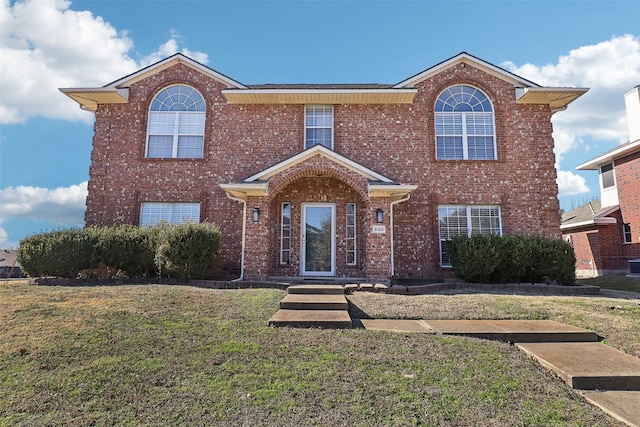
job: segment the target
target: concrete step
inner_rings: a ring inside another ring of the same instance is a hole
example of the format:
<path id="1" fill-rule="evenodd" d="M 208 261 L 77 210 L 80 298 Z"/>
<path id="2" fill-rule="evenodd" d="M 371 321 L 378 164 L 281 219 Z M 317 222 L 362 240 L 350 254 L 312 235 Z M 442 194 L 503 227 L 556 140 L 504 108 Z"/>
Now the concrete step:
<path id="1" fill-rule="evenodd" d="M 595 342 L 599 339 L 595 332 L 549 320 L 423 320 L 422 322 L 435 332 L 450 335 L 456 335 L 518 343 L 555 342 Z"/>
<path id="2" fill-rule="evenodd" d="M 348 303 L 344 295 L 308 294 L 288 294 L 280 302 L 280 309 L 301 310 L 348 310 Z"/>
<path id="3" fill-rule="evenodd" d="M 526 343 L 518 344 L 519 348 L 546 368 L 551 369 L 574 389 L 587 390 L 617 390 L 640 391 L 640 359 L 639 359 L 601 343 L 590 342 L 588 343 Z"/>
<path id="4" fill-rule="evenodd" d="M 344 288 L 340 285 L 324 285 L 306 284 L 304 285 L 298 285 L 290 286 L 286 289 L 288 294 L 297 294 L 338 295 L 344 295 Z"/>
<path id="5" fill-rule="evenodd" d="M 326 328 L 351 328 L 352 324 L 351 319 L 347 311 L 341 310 L 296 310 L 280 309 L 268 322 L 269 326 L 313 327 Z"/>
<path id="6" fill-rule="evenodd" d="M 586 392 L 582 394 L 590 403 L 598 407 L 616 419 L 632 427 L 640 427 L 640 391 L 606 391 L 602 392 L 596 391 L 594 392 Z"/>

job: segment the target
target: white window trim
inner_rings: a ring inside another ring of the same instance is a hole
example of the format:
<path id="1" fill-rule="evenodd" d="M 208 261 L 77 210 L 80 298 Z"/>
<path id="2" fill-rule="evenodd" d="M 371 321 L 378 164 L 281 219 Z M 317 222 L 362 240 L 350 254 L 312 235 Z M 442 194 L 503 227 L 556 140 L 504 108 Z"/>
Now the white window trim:
<path id="1" fill-rule="evenodd" d="M 623 232 L 622 240 L 623 244 L 629 244 L 633 243 L 633 237 L 630 223 L 623 223 L 622 226 L 622 234 Z M 629 232 L 626 231 L 625 228 L 627 225 L 629 228 Z M 627 237 L 628 235 L 629 239 L 627 241 Z"/>
<path id="2" fill-rule="evenodd" d="M 281 217 L 280 240 L 280 264 L 287 265 L 291 263 L 291 251 L 292 233 L 291 235 L 292 227 L 292 207 L 291 203 L 287 202 L 283 202 L 281 205 Z M 289 234 L 288 240 L 289 242 L 288 247 L 285 247 L 284 241 L 285 241 L 284 233 L 285 229 L 284 218 L 284 210 L 287 205 L 289 206 L 289 222 L 288 226 Z M 285 252 L 288 254 L 289 261 L 285 261 L 283 256 Z"/>
<path id="3" fill-rule="evenodd" d="M 603 190 L 607 190 L 615 188 L 617 188 L 617 183 L 615 170 L 615 166 L 614 162 L 609 162 L 599 167 L 599 175 L 600 185 Z M 603 177 L 604 175 L 602 169 L 603 167 L 611 165 L 611 172 L 613 180 L 611 185 L 607 187 L 604 187 L 604 181 Z"/>
<path id="4" fill-rule="evenodd" d="M 206 102 L 200 92 L 195 88 L 187 84 L 177 84 L 169 86 L 163 88 L 155 94 L 149 106 L 147 117 L 147 131 L 145 145 L 145 158 L 152 159 L 172 158 L 173 159 L 183 158 L 188 159 L 200 159 L 204 158 L 204 152 L 206 125 Z M 172 86 L 184 86 L 192 89 L 200 95 L 204 104 L 204 111 L 170 111 L 160 110 L 156 111 L 152 109 L 156 97 Z M 149 141 L 151 136 L 172 136 L 172 153 L 171 157 L 149 157 Z M 193 157 L 178 157 L 179 139 L 180 136 L 197 136 L 202 137 L 202 150 L 199 156 Z M 173 128 L 174 132 L 170 134 L 151 134 L 150 129 L 152 121 L 151 119 L 152 115 L 161 115 L 163 114 L 171 114 L 175 115 Z M 180 117 L 185 114 L 192 115 L 199 115 L 203 116 L 203 126 L 202 133 L 179 133 L 180 125 Z"/>
<path id="5" fill-rule="evenodd" d="M 463 83 L 450 86 L 441 91 L 436 99 L 436 103 L 444 91 L 451 87 L 458 86 L 466 86 L 471 87 L 482 93 L 487 99 L 491 106 L 493 135 L 473 135 L 476 136 L 492 136 L 493 140 L 493 153 L 494 155 L 492 159 L 469 159 L 468 153 L 469 149 L 466 116 L 467 113 L 489 113 L 487 112 L 458 112 L 434 111 L 434 125 L 437 116 L 440 114 L 462 114 L 462 135 L 450 135 L 448 134 L 438 135 L 436 131 L 436 139 L 435 143 L 436 151 L 436 160 L 453 160 L 490 161 L 496 161 L 498 156 L 497 149 L 497 136 L 495 118 L 495 107 L 490 97 L 481 89 L 475 86 Z M 439 158 L 437 154 L 437 138 L 440 136 L 448 137 L 455 136 L 462 136 L 463 140 L 463 159 L 447 158 Z"/>
<path id="6" fill-rule="evenodd" d="M 333 150 L 334 146 L 334 110 L 333 105 L 327 104 L 311 104 L 305 105 L 304 116 L 304 136 L 303 149 L 307 149 L 312 147 L 307 147 L 307 129 L 331 129 L 331 146 L 326 148 Z M 331 114 L 331 127 L 321 126 L 307 126 L 307 116 L 309 109 L 315 107 L 330 108 Z"/>
<path id="7" fill-rule="evenodd" d="M 348 242 L 345 246 L 345 257 L 346 265 L 352 266 L 357 265 L 357 207 L 356 203 L 346 203 L 346 208 L 350 205 L 353 206 L 353 214 L 349 214 L 347 208 L 345 213 L 345 242 Z M 350 251 L 348 248 L 348 243 L 351 239 L 353 242 L 353 250 Z M 353 228 L 353 237 L 349 237 L 348 232 L 349 228 Z M 349 253 L 353 252 L 353 261 L 349 263 Z M 351 215 L 353 218 L 353 225 L 349 225 L 349 218 Z"/>
<path id="8" fill-rule="evenodd" d="M 502 236 L 503 232 L 502 229 L 503 225 L 501 207 L 500 205 L 460 205 L 446 204 L 444 205 L 438 205 L 438 224 L 440 220 L 439 213 L 440 208 L 445 208 L 449 207 L 456 208 L 465 208 L 466 212 L 467 228 L 467 234 L 470 238 L 474 230 L 472 229 L 471 210 L 473 208 L 488 208 L 492 209 L 497 208 L 498 210 L 499 226 L 498 235 Z M 443 264 L 442 259 L 442 242 L 450 239 L 443 239 L 441 233 L 439 224 L 438 226 L 439 236 L 439 265 L 444 268 L 452 268 L 453 265 Z"/>

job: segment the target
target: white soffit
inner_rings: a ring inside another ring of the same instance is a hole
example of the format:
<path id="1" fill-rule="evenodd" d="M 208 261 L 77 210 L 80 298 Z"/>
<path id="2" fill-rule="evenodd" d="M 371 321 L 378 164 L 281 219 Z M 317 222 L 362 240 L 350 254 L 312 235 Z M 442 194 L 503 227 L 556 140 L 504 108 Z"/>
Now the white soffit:
<path id="1" fill-rule="evenodd" d="M 116 88 L 61 88 L 60 91 L 78 103 L 81 107 L 83 109 L 95 112 L 99 104 L 112 104 L 125 103 L 128 101 L 129 89 L 125 88 L 120 89 Z"/>
<path id="2" fill-rule="evenodd" d="M 574 101 L 588 91 L 588 88 L 572 88 L 530 87 L 528 88 L 518 88 L 516 94 L 518 104 L 548 104 L 553 112 L 560 111 L 566 108 L 568 104 Z"/>
<path id="3" fill-rule="evenodd" d="M 408 104 L 412 103 L 417 93 L 417 89 L 225 89 L 221 92 L 229 104 L 235 104 Z"/>

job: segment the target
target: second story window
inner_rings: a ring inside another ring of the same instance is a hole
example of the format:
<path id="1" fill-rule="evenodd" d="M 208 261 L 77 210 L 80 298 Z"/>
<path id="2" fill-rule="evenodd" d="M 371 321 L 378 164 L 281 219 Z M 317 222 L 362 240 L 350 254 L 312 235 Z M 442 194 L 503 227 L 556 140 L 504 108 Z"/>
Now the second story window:
<path id="1" fill-rule="evenodd" d="M 321 144 L 333 150 L 333 105 L 307 105 L 305 109 L 305 149 L 309 148 L 317 144 Z"/>
<path id="2" fill-rule="evenodd" d="M 166 88 L 156 95 L 151 104 L 148 123 L 147 142 L 145 157 L 152 158 L 203 158 L 203 148 L 205 121 L 205 105 L 204 100 L 200 93 L 191 87 L 183 85 L 175 85 Z"/>
<path id="3" fill-rule="evenodd" d="M 474 87 L 463 85 L 456 85 L 446 89 L 437 97 L 435 107 L 436 158 L 440 160 L 496 160 L 494 115 L 492 105 L 484 93 Z"/>
<path id="4" fill-rule="evenodd" d="M 615 186 L 615 178 L 614 173 L 613 162 L 605 165 L 601 166 L 600 171 L 602 186 L 603 189 L 609 188 Z"/>

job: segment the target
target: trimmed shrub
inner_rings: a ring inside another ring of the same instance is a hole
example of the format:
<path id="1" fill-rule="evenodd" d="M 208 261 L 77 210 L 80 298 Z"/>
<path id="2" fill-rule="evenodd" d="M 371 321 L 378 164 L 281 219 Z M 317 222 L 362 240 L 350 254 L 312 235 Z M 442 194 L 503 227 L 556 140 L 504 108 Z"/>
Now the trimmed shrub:
<path id="1" fill-rule="evenodd" d="M 554 239 L 536 235 L 499 236 L 495 235 L 472 235 L 471 237 L 465 236 L 456 236 L 449 242 L 448 251 L 456 276 L 468 282 L 477 283 L 501 283 L 512 282 L 535 283 L 554 281 L 560 284 L 567 285 L 575 285 L 575 255 L 572 246 L 561 239 Z"/>
<path id="2" fill-rule="evenodd" d="M 220 241 L 220 232 L 216 226 L 208 223 L 196 224 L 170 225 L 165 223 L 154 227 L 142 228 L 131 225 L 123 225 L 111 227 L 93 227 L 85 229 L 69 229 L 37 234 L 22 240 L 18 250 L 18 261 L 29 276 L 52 276 L 68 278 L 76 278 L 82 271 L 94 269 L 100 263 L 106 267 L 106 276 L 111 277 L 123 275 L 130 277 L 140 277 L 156 275 L 186 279 L 196 279 L 205 278 L 215 263 Z"/>
<path id="3" fill-rule="evenodd" d="M 154 234 L 150 228 L 141 228 L 131 225 L 118 225 L 118 226 L 98 228 L 90 228 L 86 231 L 95 236 L 96 246 L 95 256 L 99 262 L 103 262 L 107 268 L 110 276 L 123 274 L 129 277 L 143 277 L 155 275 L 155 253 L 157 246 L 153 238 Z"/>
<path id="4" fill-rule="evenodd" d="M 186 223 L 178 225 L 161 225 L 157 227 L 160 243 L 157 249 L 155 258 L 157 269 L 161 276 L 170 277 L 198 279 L 206 277 L 207 273 L 215 264 L 220 241 L 220 232 L 217 226 L 207 223 Z"/>
<path id="5" fill-rule="evenodd" d="M 96 264 L 94 254 L 95 239 L 90 234 L 81 229 L 65 229 L 56 231 L 36 234 L 22 240 L 18 248 L 17 259 L 25 272 L 31 277 L 42 276 L 52 276 L 74 278 L 83 270 L 93 268 Z"/>

